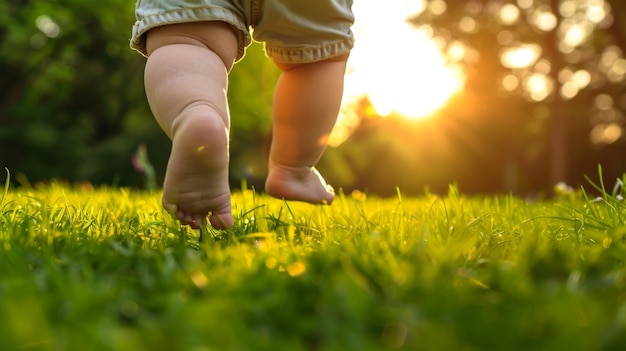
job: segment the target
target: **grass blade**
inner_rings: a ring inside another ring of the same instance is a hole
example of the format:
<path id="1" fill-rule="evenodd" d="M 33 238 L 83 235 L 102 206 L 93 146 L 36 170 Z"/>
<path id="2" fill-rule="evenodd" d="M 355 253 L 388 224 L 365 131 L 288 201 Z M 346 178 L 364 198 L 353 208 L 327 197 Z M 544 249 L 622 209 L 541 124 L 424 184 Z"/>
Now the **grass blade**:
<path id="1" fill-rule="evenodd" d="M 9 190 L 10 180 L 10 173 L 9 169 L 5 167 L 5 172 L 6 170 L 7 175 L 4 187 L 4 191 L 2 195 L 2 198 L 0 198 L 0 207 L 2 207 L 4 203 L 4 201 L 7 195 Z"/>

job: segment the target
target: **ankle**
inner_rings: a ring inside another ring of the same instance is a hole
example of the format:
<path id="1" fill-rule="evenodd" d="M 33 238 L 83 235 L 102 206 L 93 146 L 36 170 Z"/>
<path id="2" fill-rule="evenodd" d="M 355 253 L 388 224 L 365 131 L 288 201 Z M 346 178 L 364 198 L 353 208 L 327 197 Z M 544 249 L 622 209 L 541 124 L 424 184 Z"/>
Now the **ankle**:
<path id="1" fill-rule="evenodd" d="M 296 179 L 304 179 L 308 177 L 315 169 L 314 167 L 305 165 L 288 165 L 280 162 L 270 161 L 269 166 L 269 175 L 288 175 Z"/>
<path id="2" fill-rule="evenodd" d="M 185 139 L 185 142 L 190 142 L 196 144 L 198 148 L 217 149 L 227 147 L 228 143 L 228 129 L 220 115 L 212 111 L 187 111 L 190 113 L 184 113 L 178 116 L 171 125 L 171 133 L 173 141 L 179 135 Z"/>

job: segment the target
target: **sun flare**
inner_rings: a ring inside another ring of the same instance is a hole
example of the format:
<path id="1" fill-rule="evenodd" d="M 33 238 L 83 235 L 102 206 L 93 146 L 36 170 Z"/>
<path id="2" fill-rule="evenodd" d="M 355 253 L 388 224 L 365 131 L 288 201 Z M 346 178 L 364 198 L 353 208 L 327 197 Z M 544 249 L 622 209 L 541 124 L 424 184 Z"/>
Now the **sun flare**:
<path id="1" fill-rule="evenodd" d="M 379 115 L 384 116 L 395 114 L 408 118 L 415 119 L 428 117 L 443 106 L 451 96 L 462 88 L 463 80 L 460 74 L 448 65 L 440 50 L 427 32 L 407 22 L 407 16 L 424 11 L 424 0 L 411 0 L 387 2 L 383 7 L 378 0 L 362 0 L 354 3 L 354 11 L 357 19 L 353 28 L 357 43 L 349 59 L 344 100 L 347 104 L 356 99 L 367 97 Z"/>

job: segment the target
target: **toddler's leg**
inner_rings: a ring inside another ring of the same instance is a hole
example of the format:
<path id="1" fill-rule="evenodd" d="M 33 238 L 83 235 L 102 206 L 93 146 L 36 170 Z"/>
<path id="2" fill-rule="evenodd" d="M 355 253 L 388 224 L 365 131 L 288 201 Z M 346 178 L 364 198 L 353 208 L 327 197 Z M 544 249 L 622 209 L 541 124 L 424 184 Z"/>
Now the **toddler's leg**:
<path id="1" fill-rule="evenodd" d="M 218 229 L 232 225 L 232 218 L 228 177 L 228 148 L 229 114 L 226 97 L 227 75 L 234 61 L 237 51 L 237 41 L 235 33 L 227 24 L 220 22 L 201 22 L 196 23 L 169 25 L 151 30 L 147 37 L 148 59 L 145 70 L 145 84 L 147 97 L 154 115 L 162 129 L 172 139 L 172 148 L 164 181 L 163 206 L 183 223 L 197 229 L 202 225 L 210 211 L 212 225 Z"/>
<path id="2" fill-rule="evenodd" d="M 328 138 L 337 118 L 342 98 L 344 77 L 348 53 L 325 61 L 302 64 L 276 64 L 283 71 L 278 81 L 274 98 L 273 135 L 269 164 L 269 171 L 265 189 L 267 193 L 274 197 L 320 204 L 328 204 L 334 200 L 334 191 L 324 180 L 314 167 L 318 162 L 326 147 Z"/>

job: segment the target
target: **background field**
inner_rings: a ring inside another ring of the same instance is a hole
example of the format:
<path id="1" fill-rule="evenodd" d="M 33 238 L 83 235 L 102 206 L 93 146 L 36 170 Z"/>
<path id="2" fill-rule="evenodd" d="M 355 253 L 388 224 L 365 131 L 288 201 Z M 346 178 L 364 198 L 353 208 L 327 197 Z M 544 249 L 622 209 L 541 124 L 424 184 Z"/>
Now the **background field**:
<path id="1" fill-rule="evenodd" d="M 527 201 L 511 196 L 466 197 L 453 186 L 445 197 L 426 194 L 419 197 L 383 199 L 361 193 L 341 194 L 330 208 L 278 201 L 245 189 L 234 194 L 235 228 L 226 232 L 205 231 L 202 243 L 198 233 L 181 228 L 159 208 L 159 193 L 55 184 L 8 191 L 0 199 L 0 344 L 3 350 L 388 350 L 621 350 L 626 342 L 626 241 L 626 206 L 620 186 L 598 198 L 563 187 L 557 200 Z"/>
<path id="2" fill-rule="evenodd" d="M 153 120 L 142 88 L 145 59 L 129 48 L 135 1 L 111 0 L 95 4 L 81 0 L 2 0 L 0 10 L 0 180 L 6 166 L 13 174 L 0 198 L 0 350 L 178 350 L 189 351 L 226 350 L 622 350 L 626 344 L 626 209 L 623 174 L 626 169 L 626 4 L 621 0 L 494 0 L 486 1 L 412 0 L 392 2 L 405 8 L 389 21 L 378 0 L 358 0 L 372 11 L 361 30 L 376 34 L 377 43 L 354 27 L 358 43 L 350 58 L 358 58 L 362 48 L 378 55 L 364 55 L 372 65 L 349 67 L 347 79 L 356 71 L 365 71 L 363 82 L 404 101 L 387 101 L 390 107 L 422 107 L 441 81 L 419 42 L 405 39 L 419 29 L 463 83 L 437 110 L 419 119 L 402 112 L 378 111 L 374 92 L 365 90 L 340 113 L 345 140 L 330 147 L 318 167 L 331 185 L 345 190 L 330 208 L 274 200 L 248 189 L 262 190 L 271 135 L 271 106 L 274 83 L 279 73 L 259 44 L 252 45 L 230 75 L 229 99 L 232 113 L 230 180 L 236 190 L 233 199 L 236 222 L 232 230 L 195 232 L 181 227 L 161 210 L 158 190 L 163 178 L 171 143 Z M 602 163 L 607 186 L 585 180 Z M 142 170 L 131 161 L 142 146 L 148 153 Z"/>
<path id="3" fill-rule="evenodd" d="M 363 94 L 358 102 L 346 99 L 340 125 L 347 140 L 328 149 L 318 168 L 329 183 L 338 188 L 366 190 L 371 194 L 394 197 L 396 185 L 407 195 L 420 195 L 426 185 L 433 193 L 445 194 L 449 183 L 457 183 L 465 194 L 510 193 L 522 196 L 550 193 L 555 183 L 563 181 L 574 186 L 585 185 L 584 175 L 594 175 L 597 164 L 603 164 L 608 180 L 621 176 L 626 169 L 626 12 L 626 2 L 619 0 L 515 0 L 466 1 L 438 0 L 393 0 L 392 5 L 380 8 L 378 0 L 360 0 L 355 6 L 366 10 L 357 14 L 354 66 L 364 80 L 351 86 Z M 7 166 L 14 174 L 14 185 L 53 179 L 142 189 L 146 182 L 130 162 L 139 145 L 145 145 L 156 173 L 157 185 L 162 183 L 171 144 L 152 117 L 143 89 L 144 58 L 129 48 L 135 1 L 109 0 L 94 7 L 83 0 L 5 0 L 0 2 L 0 170 Z M 271 102 L 278 70 L 266 56 L 260 43 L 249 48 L 245 59 L 236 65 L 230 76 L 229 97 L 232 115 L 230 176 L 236 189 L 244 178 L 262 190 L 271 135 Z M 437 111 L 416 120 L 400 113 L 383 117 L 371 103 L 377 97 L 358 88 L 376 86 L 390 98 L 399 97 L 400 101 L 388 101 L 389 107 L 408 106 L 418 108 L 437 99 L 438 83 L 447 79 L 437 76 L 438 66 L 423 60 L 428 50 L 413 34 L 418 29 L 437 45 L 445 61 L 466 83 Z M 387 11 L 407 4 L 420 5 L 421 13 L 398 10 L 408 18 L 387 18 Z M 510 55 L 530 59 L 512 66 L 504 57 Z M 358 65 L 364 57 L 371 65 Z"/>

